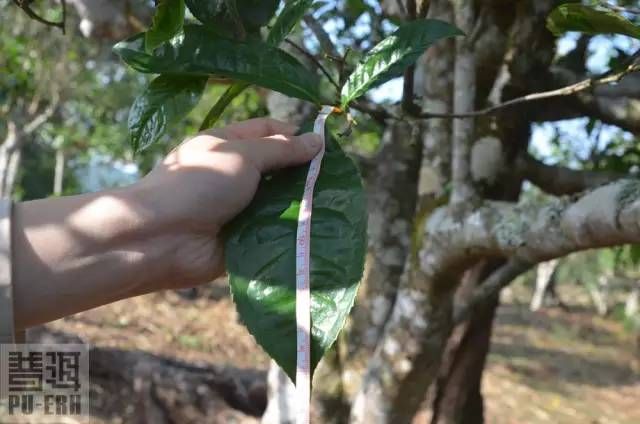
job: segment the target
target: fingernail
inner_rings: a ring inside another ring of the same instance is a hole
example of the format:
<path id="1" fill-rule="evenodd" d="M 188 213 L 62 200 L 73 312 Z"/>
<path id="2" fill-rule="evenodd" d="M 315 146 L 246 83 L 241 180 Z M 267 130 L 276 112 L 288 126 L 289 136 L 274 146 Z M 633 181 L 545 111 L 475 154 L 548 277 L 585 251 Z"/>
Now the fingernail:
<path id="1" fill-rule="evenodd" d="M 300 136 L 300 141 L 311 151 L 315 152 L 319 151 L 322 144 L 322 140 L 321 140 L 320 136 L 314 133 L 307 133 Z"/>

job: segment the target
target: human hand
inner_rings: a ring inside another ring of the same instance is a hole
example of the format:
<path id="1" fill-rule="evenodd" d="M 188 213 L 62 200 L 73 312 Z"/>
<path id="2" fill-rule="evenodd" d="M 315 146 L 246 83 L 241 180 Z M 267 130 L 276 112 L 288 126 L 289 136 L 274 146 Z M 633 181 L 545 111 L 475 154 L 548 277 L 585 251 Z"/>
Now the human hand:
<path id="1" fill-rule="evenodd" d="M 276 120 L 259 118 L 233 124 L 224 128 L 207 131 L 185 141 L 168 155 L 153 171 L 140 181 L 137 187 L 145 192 L 144 198 L 149 202 L 147 209 L 155 211 L 155 226 L 159 231 L 175 235 L 175 260 L 180 278 L 169 285 L 188 286 L 212 280 L 224 272 L 222 246 L 219 234 L 221 227 L 248 206 L 255 193 L 262 173 L 284 167 L 302 164 L 310 161 L 320 149 L 321 142 L 318 136 L 311 133 L 295 136 L 296 127 Z"/>
<path id="2" fill-rule="evenodd" d="M 185 141 L 168 155 L 151 173 L 132 186 L 100 192 L 23 202 L 15 205 L 12 229 L 15 248 L 14 283 L 15 325 L 20 329 L 50 321 L 125 298 L 160 290 L 194 286 L 214 279 L 224 272 L 222 245 L 219 235 L 221 227 L 245 208 L 255 194 L 262 172 L 307 162 L 319 151 L 321 141 L 313 133 L 294 137 L 295 127 L 271 119 L 255 119 L 202 133 Z"/>

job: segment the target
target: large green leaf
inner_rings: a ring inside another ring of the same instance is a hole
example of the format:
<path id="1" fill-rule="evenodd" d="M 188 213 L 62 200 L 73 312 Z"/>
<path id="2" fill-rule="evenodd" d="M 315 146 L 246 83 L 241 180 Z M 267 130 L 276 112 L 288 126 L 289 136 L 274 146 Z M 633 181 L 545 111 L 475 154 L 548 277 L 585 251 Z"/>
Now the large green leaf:
<path id="1" fill-rule="evenodd" d="M 370 51 L 357 66 L 342 89 L 341 98 L 342 108 L 346 107 L 349 103 L 364 94 L 370 89 L 401 75 L 407 67 L 415 62 L 423 53 L 426 49 L 439 40 L 463 34 L 459 29 L 443 21 L 428 19 L 423 19 L 404 24 L 397 29 L 393 34 L 383 40 Z"/>
<path id="2" fill-rule="evenodd" d="M 312 4 L 314 0 L 295 0 L 286 3 L 282 11 L 278 16 L 268 35 L 267 42 L 275 46 L 281 43 L 300 20 L 304 14 Z M 251 85 L 244 82 L 238 82 L 230 86 L 211 109 L 202 123 L 201 130 L 212 127 L 220 117 L 224 110 L 233 100 L 237 96 Z"/>
<path id="3" fill-rule="evenodd" d="M 267 39 L 270 44 L 277 45 L 283 41 L 301 19 L 309 8 L 310 8 L 314 0 L 294 0 L 286 3 L 284 7 L 271 28 Z"/>
<path id="4" fill-rule="evenodd" d="M 591 34 L 618 34 L 627 35 L 636 38 L 640 38 L 640 27 L 633 24 L 621 15 L 611 10 L 604 9 L 600 9 L 576 3 L 563 4 L 559 6 L 551 12 L 547 19 L 547 26 L 550 31 L 558 36 L 568 31 L 576 31 Z"/>
<path id="5" fill-rule="evenodd" d="M 215 75 L 239 80 L 265 87 L 290 96 L 322 104 L 317 75 L 307 69 L 288 53 L 266 43 L 261 42 L 241 43 L 217 37 L 200 25 L 185 25 L 182 32 L 168 42 L 163 44 L 151 53 L 145 52 L 143 44 L 144 34 L 139 34 L 115 45 L 114 50 L 128 65 L 141 72 L 150 73 L 192 75 Z"/>
<path id="6" fill-rule="evenodd" d="M 293 57 L 281 50 L 261 42 L 239 43 L 217 38 L 200 25 L 187 25 L 182 33 L 150 54 L 142 50 L 142 35 L 138 35 L 117 44 L 114 49 L 129 65 L 140 72 L 202 75 L 211 74 L 245 81 L 276 90 L 293 97 L 316 102 L 320 102 L 317 76 L 305 68 Z"/>
<path id="7" fill-rule="evenodd" d="M 274 15 L 279 5 L 279 0 L 235 0 L 235 5 L 242 23 L 247 30 L 256 30 L 261 27 L 266 25 Z M 233 12 L 229 10 L 226 4 L 226 0 L 186 0 L 187 6 L 193 15 L 201 22 L 206 25 L 219 26 L 225 22 L 229 22 Z"/>
<path id="8" fill-rule="evenodd" d="M 159 0 L 151 26 L 145 34 L 145 46 L 147 51 L 151 51 L 161 44 L 173 38 L 182 28 L 184 20 L 185 8 L 184 0 Z"/>
<path id="9" fill-rule="evenodd" d="M 264 178 L 251 205 L 226 228 L 225 256 L 232 294 L 241 319 L 258 342 L 291 378 L 295 380 L 296 354 L 295 285 L 295 253 L 297 218 L 308 166 L 280 171 Z M 328 136 L 327 152 L 324 158 L 314 195 L 311 229 L 311 265 L 310 270 L 312 337 L 311 366 L 312 371 L 337 337 L 353 304 L 363 269 L 366 240 L 366 206 L 361 182 L 357 169 L 336 143 Z"/>
<path id="10" fill-rule="evenodd" d="M 199 101 L 207 81 L 207 76 L 199 76 L 193 77 L 162 75 L 153 80 L 142 94 L 138 96 L 132 105 L 129 114 L 128 123 L 133 151 L 143 150 L 158 140 L 164 133 L 169 125 L 178 121 L 188 114 Z"/>

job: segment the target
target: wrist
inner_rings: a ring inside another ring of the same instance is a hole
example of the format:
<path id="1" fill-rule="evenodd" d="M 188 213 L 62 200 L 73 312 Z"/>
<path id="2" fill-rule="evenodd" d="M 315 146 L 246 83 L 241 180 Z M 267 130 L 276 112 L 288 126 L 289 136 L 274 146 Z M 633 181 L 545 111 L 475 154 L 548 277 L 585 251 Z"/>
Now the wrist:
<path id="1" fill-rule="evenodd" d="M 146 253 L 147 266 L 162 270 L 153 284 L 153 290 L 189 287 L 212 280 L 223 272 L 221 261 L 222 247 L 215 241 L 219 226 L 208 224 L 199 224 L 190 218 L 192 215 L 189 210 L 193 205 L 185 205 L 173 198 L 169 203 L 166 188 L 154 185 L 155 181 L 143 180 L 124 189 L 123 195 L 128 206 L 126 225 L 122 225 L 117 231 L 126 234 L 140 242 L 142 251 Z"/>

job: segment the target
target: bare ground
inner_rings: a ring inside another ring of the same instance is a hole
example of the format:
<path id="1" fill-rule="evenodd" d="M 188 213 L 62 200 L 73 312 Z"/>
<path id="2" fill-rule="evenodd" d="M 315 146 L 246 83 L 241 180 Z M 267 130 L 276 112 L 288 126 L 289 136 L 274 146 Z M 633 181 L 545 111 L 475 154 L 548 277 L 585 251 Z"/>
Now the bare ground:
<path id="1" fill-rule="evenodd" d="M 591 309 L 575 305 L 570 312 L 554 308 L 535 313 L 528 311 L 525 305 L 526 297 L 512 295 L 500 309 L 483 387 L 487 408 L 487 422 L 500 424 L 523 423 L 556 423 L 640 424 L 640 361 L 632 336 L 615 320 L 595 316 Z M 220 281 L 199 290 L 194 300 L 189 294 L 170 292 L 154 294 L 124 301 L 58 321 L 48 326 L 48 330 L 74 334 L 95 346 L 123 351 L 140 351 L 150 353 L 152 357 L 215 366 L 223 372 L 265 371 L 269 360 L 239 322 L 224 282 Z M 116 387 L 98 379 L 93 388 L 95 421 L 112 423 L 130 422 L 132 397 L 131 388 Z M 215 423 L 221 422 L 256 423 L 258 419 L 242 413 L 221 401 L 211 406 L 217 413 L 207 415 L 205 421 Z M 261 381 L 257 383 L 258 397 L 262 395 L 264 373 L 256 373 Z M 415 422 L 421 424 L 427 422 L 428 411 L 423 411 Z"/>

